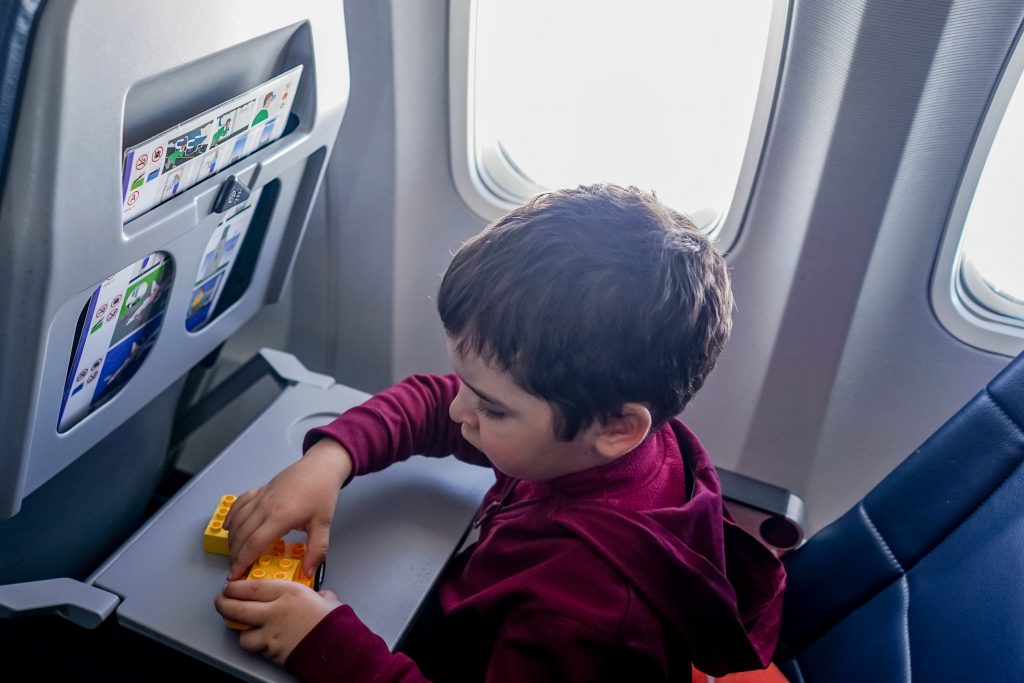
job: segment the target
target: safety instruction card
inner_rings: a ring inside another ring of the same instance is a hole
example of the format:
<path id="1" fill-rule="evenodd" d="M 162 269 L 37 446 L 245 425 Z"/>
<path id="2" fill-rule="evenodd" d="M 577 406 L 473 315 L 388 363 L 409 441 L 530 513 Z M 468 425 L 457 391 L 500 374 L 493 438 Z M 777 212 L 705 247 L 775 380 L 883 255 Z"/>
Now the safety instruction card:
<path id="1" fill-rule="evenodd" d="M 280 137 L 285 128 L 303 67 L 299 65 L 269 81 L 125 151 L 122 184 L 123 222 L 126 223 Z"/>
<path id="2" fill-rule="evenodd" d="M 234 208 L 215 227 L 200 262 L 185 324 L 187 330 L 191 332 L 200 329 L 210 320 L 223 291 L 254 213 L 253 206 L 257 204 L 262 187 L 252 193 L 246 204 Z"/>
<path id="3" fill-rule="evenodd" d="M 63 431 L 78 422 L 93 409 L 115 394 L 139 367 L 155 342 L 162 324 L 173 277 L 172 266 L 164 252 L 155 252 L 103 281 L 95 291 L 87 306 L 66 383 L 57 430 Z"/>

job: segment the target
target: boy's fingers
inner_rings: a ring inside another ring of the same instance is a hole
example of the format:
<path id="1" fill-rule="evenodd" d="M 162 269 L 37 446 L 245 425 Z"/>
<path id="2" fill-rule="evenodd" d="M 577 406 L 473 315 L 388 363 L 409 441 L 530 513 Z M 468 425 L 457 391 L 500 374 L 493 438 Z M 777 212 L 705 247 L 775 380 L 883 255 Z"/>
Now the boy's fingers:
<path id="1" fill-rule="evenodd" d="M 280 535 L 267 528 L 262 515 L 254 514 L 242 522 L 229 536 L 232 561 L 229 570 L 229 578 L 237 578 L 244 574 L 261 553 L 267 550 Z"/>
<path id="2" fill-rule="evenodd" d="M 308 530 L 307 549 L 307 554 L 304 560 L 304 565 L 303 570 L 307 576 L 313 576 L 319 566 L 325 559 L 329 543 L 330 523 L 314 522 Z"/>
<path id="3" fill-rule="evenodd" d="M 259 526 L 262 521 L 266 516 L 266 512 L 257 503 L 255 499 L 249 504 L 245 505 L 236 512 L 233 506 L 229 513 L 229 517 L 231 524 L 229 529 L 234 537 L 244 537 L 248 535 Z"/>
<path id="4" fill-rule="evenodd" d="M 264 653 L 267 649 L 269 645 L 266 637 L 261 629 L 252 629 L 240 632 L 239 643 L 242 648 L 247 651 L 257 653 Z"/>
<path id="5" fill-rule="evenodd" d="M 275 600 L 290 589 L 293 583 L 285 580 L 266 579 L 260 580 L 232 581 L 226 584 L 222 592 L 225 597 L 230 599 L 253 602 L 269 602 Z"/>
<path id="6" fill-rule="evenodd" d="M 255 494 L 255 488 L 250 488 L 247 492 L 236 498 L 227 512 L 227 516 L 224 519 L 224 528 L 230 528 L 233 521 L 239 518 L 239 515 L 242 514 L 242 510 Z"/>
<path id="7" fill-rule="evenodd" d="M 240 600 L 227 597 L 220 593 L 215 599 L 215 608 L 223 617 L 252 626 L 261 626 L 266 620 L 267 602 Z"/>
<path id="8" fill-rule="evenodd" d="M 229 510 L 224 522 L 224 528 L 229 530 L 236 519 L 244 519 L 246 515 L 242 512 L 256 496 L 258 489 L 250 489 L 237 497 Z"/>

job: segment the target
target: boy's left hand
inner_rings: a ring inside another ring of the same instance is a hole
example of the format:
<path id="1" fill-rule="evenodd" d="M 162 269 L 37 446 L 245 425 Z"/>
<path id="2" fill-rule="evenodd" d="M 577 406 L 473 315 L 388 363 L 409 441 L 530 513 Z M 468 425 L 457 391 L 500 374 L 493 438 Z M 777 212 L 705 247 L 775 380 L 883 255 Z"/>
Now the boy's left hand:
<path id="1" fill-rule="evenodd" d="M 241 631 L 239 642 L 244 650 L 261 653 L 281 666 L 301 640 L 329 613 L 342 604 L 333 593 L 325 590 L 318 593 L 307 587 L 292 581 L 280 580 L 241 580 L 227 583 L 215 600 L 215 607 L 223 617 L 253 626 L 250 630 Z"/>

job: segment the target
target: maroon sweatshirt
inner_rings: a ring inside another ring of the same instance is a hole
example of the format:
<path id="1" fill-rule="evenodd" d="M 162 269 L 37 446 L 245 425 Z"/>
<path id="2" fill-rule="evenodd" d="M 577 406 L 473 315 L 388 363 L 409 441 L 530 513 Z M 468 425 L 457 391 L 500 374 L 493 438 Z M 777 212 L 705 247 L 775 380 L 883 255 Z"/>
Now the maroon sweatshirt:
<path id="1" fill-rule="evenodd" d="M 715 469 L 697 438 L 675 418 L 654 432 L 638 447 L 610 464 L 543 482 L 515 480 L 495 470 L 496 482 L 486 496 L 477 520 L 480 539 L 454 558 L 442 577 L 439 592 L 442 616 L 430 629 L 430 644 L 418 649 L 417 660 L 391 651 L 346 605 L 336 608 L 299 643 L 285 665 L 303 681 L 383 682 L 388 681 L 690 681 L 690 663 L 712 676 L 767 666 L 777 639 L 785 576 L 775 556 L 739 528 L 725 514 Z M 356 475 L 377 471 L 414 454 L 455 457 L 475 464 L 489 465 L 484 455 L 462 439 L 459 427 L 447 413 L 460 385 L 457 376 L 414 376 L 385 391 L 306 436 L 305 449 L 324 436 L 338 440 L 353 457 Z"/>

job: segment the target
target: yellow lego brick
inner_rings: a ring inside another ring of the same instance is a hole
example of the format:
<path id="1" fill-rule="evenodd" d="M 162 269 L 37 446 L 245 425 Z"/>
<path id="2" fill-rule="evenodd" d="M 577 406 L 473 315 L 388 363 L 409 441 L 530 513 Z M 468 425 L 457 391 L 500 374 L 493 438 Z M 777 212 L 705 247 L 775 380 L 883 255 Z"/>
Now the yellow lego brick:
<path id="1" fill-rule="evenodd" d="M 228 539 L 229 532 L 223 528 L 223 523 L 232 504 L 236 500 L 236 496 L 228 494 L 222 497 L 204 532 L 204 551 L 227 556 L 231 553 Z"/>

